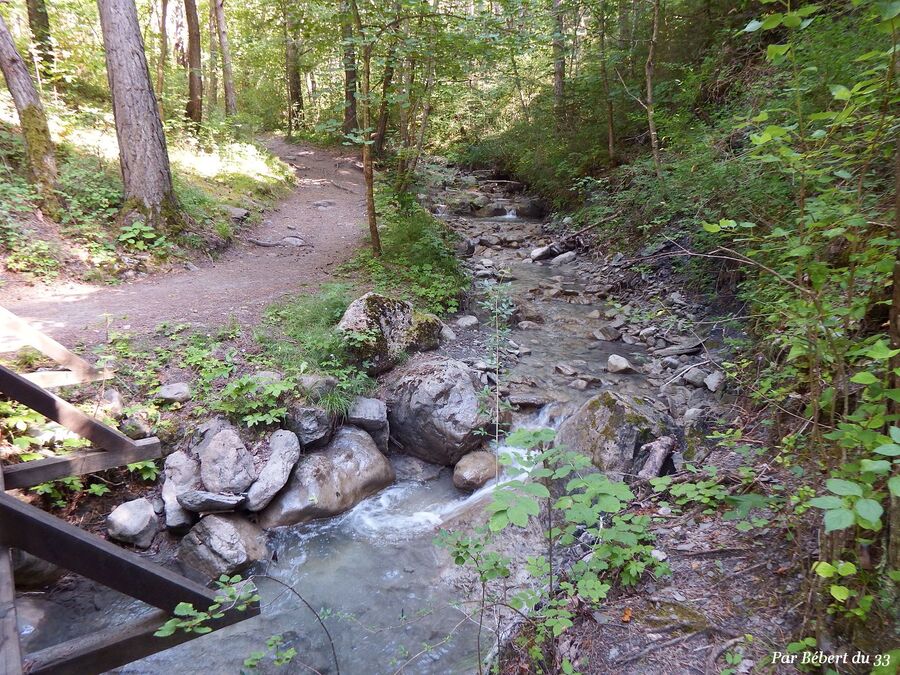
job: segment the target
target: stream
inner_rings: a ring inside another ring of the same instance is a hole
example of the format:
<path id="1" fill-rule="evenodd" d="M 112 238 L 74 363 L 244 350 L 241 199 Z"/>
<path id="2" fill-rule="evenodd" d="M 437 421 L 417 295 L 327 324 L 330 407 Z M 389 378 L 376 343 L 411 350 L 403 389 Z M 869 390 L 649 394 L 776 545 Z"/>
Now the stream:
<path id="1" fill-rule="evenodd" d="M 433 543 L 436 532 L 447 523 L 461 524 L 490 496 L 491 484 L 469 496 L 453 488 L 450 470 L 444 470 L 431 481 L 402 480 L 337 518 L 274 531 L 269 539 L 274 560 L 254 567 L 244 576 L 263 573 L 290 586 L 319 611 L 333 639 L 343 675 L 406 673 L 470 673 L 476 671 L 476 626 L 457 605 L 462 595 L 452 582 L 453 561 Z M 540 232 L 540 222 L 511 215 L 489 218 L 447 217 L 448 223 L 464 236 L 522 234 L 517 246 L 491 246 L 467 263 L 476 270 L 488 254 L 494 266 L 509 269 L 511 297 L 543 321 L 512 330 L 511 339 L 522 349 L 509 366 L 510 389 L 537 392 L 551 403 L 515 414 L 513 427 L 557 427 L 564 414 L 606 386 L 647 395 L 655 390 L 639 374 L 613 375 L 606 372 L 607 357 L 614 352 L 640 363 L 644 347 L 599 340 L 592 335 L 588 314 L 605 306 L 591 304 L 583 289 L 588 282 L 577 262 L 553 266 L 532 264 L 527 254 L 532 236 Z M 268 636 L 283 635 L 283 648 L 297 649 L 296 661 L 277 670 L 269 664 L 261 672 L 307 673 L 300 663 L 322 673 L 335 673 L 330 644 L 314 616 L 291 592 L 264 576 L 257 581 L 262 597 L 262 615 L 113 671 L 126 674 L 238 673 L 247 655 L 264 648 Z M 19 614 L 25 649 L 31 651 L 126 621 L 148 611 L 146 605 L 101 587 L 80 581 L 75 588 L 21 596 Z M 477 359 L 489 336 L 482 325 L 440 349 L 455 358 Z M 538 289 L 561 289 L 550 297 Z"/>

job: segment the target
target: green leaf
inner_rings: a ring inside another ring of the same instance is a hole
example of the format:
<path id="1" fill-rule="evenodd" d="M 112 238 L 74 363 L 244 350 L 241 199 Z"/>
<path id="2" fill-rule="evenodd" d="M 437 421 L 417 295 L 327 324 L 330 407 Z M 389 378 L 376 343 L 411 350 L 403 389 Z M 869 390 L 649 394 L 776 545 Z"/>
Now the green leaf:
<path id="1" fill-rule="evenodd" d="M 760 27 L 764 30 L 770 30 L 776 28 L 782 24 L 783 19 L 783 15 L 780 13 L 773 13 L 765 18 Z"/>
<path id="2" fill-rule="evenodd" d="M 782 22 L 784 26 L 793 29 L 801 26 L 802 20 L 801 16 L 798 13 L 792 12 L 785 15 Z"/>
<path id="3" fill-rule="evenodd" d="M 892 457 L 900 455 L 900 445 L 893 443 L 888 444 L 884 444 L 876 448 L 872 451 L 878 454 Z"/>
<path id="4" fill-rule="evenodd" d="M 900 349 L 890 349 L 885 340 L 879 340 L 867 350 L 866 349 L 865 355 L 871 358 L 878 360 L 886 361 L 899 354 L 900 354 Z"/>
<path id="5" fill-rule="evenodd" d="M 851 527 L 855 522 L 855 518 L 853 514 L 850 510 L 843 508 L 826 511 L 824 517 L 825 531 L 826 533 Z"/>
<path id="6" fill-rule="evenodd" d="M 860 466 L 861 471 L 879 474 L 890 472 L 891 464 L 888 460 L 877 460 L 861 459 Z"/>
<path id="7" fill-rule="evenodd" d="M 829 590 L 831 595 L 840 602 L 844 602 L 849 598 L 850 594 L 850 589 L 844 586 L 838 585 L 831 585 Z"/>
<path id="8" fill-rule="evenodd" d="M 832 578 L 838 570 L 832 565 L 825 561 L 818 561 L 812 566 L 817 575 L 823 578 Z"/>
<path id="9" fill-rule="evenodd" d="M 806 17 L 811 15 L 819 10 L 821 6 L 813 4 L 811 5 L 807 5 L 796 10 L 796 14 L 802 17 Z"/>
<path id="10" fill-rule="evenodd" d="M 841 561 L 837 566 L 836 570 L 839 575 L 844 576 L 849 576 L 855 574 L 857 570 L 856 566 L 853 563 L 845 561 Z"/>
<path id="11" fill-rule="evenodd" d="M 862 488 L 857 484 L 853 482 L 841 479 L 828 479 L 825 484 L 828 490 L 835 494 L 843 496 L 862 496 Z"/>
<path id="12" fill-rule="evenodd" d="M 843 508 L 843 502 L 839 497 L 833 496 L 823 496 L 810 499 L 809 504 L 814 507 L 827 510 L 830 509 Z"/>
<path id="13" fill-rule="evenodd" d="M 857 514 L 864 519 L 873 523 L 878 521 L 883 513 L 883 507 L 877 501 L 870 499 L 859 499 L 854 506 L 854 508 Z"/>
<path id="14" fill-rule="evenodd" d="M 900 444 L 900 427 L 892 426 L 889 430 L 890 438 L 896 443 Z"/>
<path id="15" fill-rule="evenodd" d="M 851 378 L 851 382 L 858 383 L 856 384 L 870 385 L 879 382 L 878 378 L 868 372 L 864 371 L 856 374 Z"/>
<path id="16" fill-rule="evenodd" d="M 744 32 L 754 32 L 758 30 L 763 26 L 763 22 L 755 19 L 750 21 L 744 29 L 743 28 Z"/>
<path id="17" fill-rule="evenodd" d="M 895 497 L 900 497 L 900 476 L 894 476 L 889 479 L 888 483 L 888 487 L 891 494 Z"/>
<path id="18" fill-rule="evenodd" d="M 716 223 L 704 222 L 702 226 L 704 230 L 710 233 L 717 233 L 721 231 L 721 226 Z"/>
<path id="19" fill-rule="evenodd" d="M 768 60 L 775 61 L 784 56 L 790 49 L 790 44 L 771 44 L 767 46 L 766 56 Z"/>
<path id="20" fill-rule="evenodd" d="M 830 85 L 829 88 L 833 97 L 837 100 L 845 101 L 849 101 L 851 97 L 851 92 L 846 86 L 837 84 L 839 85 Z"/>

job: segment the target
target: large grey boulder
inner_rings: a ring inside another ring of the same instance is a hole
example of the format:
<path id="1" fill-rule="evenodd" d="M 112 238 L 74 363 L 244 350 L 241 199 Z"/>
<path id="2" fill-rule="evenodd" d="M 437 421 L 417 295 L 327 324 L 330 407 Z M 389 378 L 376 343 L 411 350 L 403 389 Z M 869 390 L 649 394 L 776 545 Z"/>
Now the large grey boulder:
<path id="1" fill-rule="evenodd" d="M 290 525 L 332 516 L 345 512 L 362 500 L 392 483 L 395 477 L 393 468 L 366 432 L 354 427 L 341 427 L 324 450 L 310 454 L 302 458 L 293 472 L 287 485 L 261 514 L 260 524 L 266 528 Z"/>
<path id="2" fill-rule="evenodd" d="M 334 417 L 322 408 L 296 403 L 289 406 L 284 423 L 288 430 L 295 434 L 303 448 L 316 448 L 325 446 L 331 438 L 334 428 Z"/>
<path id="3" fill-rule="evenodd" d="M 454 486 L 461 490 L 468 491 L 473 491 L 483 486 L 491 480 L 497 477 L 497 458 L 493 453 L 485 451 L 474 451 L 462 457 L 454 468 L 453 477 Z"/>
<path id="4" fill-rule="evenodd" d="M 556 437 L 556 444 L 572 451 L 580 452 L 590 457 L 595 466 L 612 478 L 619 479 L 637 474 L 646 458 L 639 453 L 642 446 L 665 434 L 675 425 L 671 419 L 640 399 L 606 391 L 586 401 L 571 417 L 562 422 Z"/>
<path id="5" fill-rule="evenodd" d="M 179 495 L 177 499 L 180 505 L 186 510 L 197 513 L 218 513 L 234 511 L 245 502 L 244 496 L 209 492 L 201 490 L 190 490 Z"/>
<path id="6" fill-rule="evenodd" d="M 360 364 L 366 364 L 370 374 L 382 373 L 395 366 L 409 353 L 434 349 L 439 346 L 442 323 L 433 315 L 415 312 L 410 303 L 369 292 L 350 304 L 338 325 L 338 330 L 344 335 L 349 351 Z"/>
<path id="7" fill-rule="evenodd" d="M 386 404 L 382 401 L 374 398 L 358 397 L 352 404 L 347 414 L 346 419 L 349 424 L 360 427 L 370 434 L 381 452 L 387 453 L 388 449 L 389 429 L 388 417 Z"/>
<path id="8" fill-rule="evenodd" d="M 258 478 L 250 488 L 245 506 L 250 511 L 259 511 L 266 507 L 287 482 L 293 469 L 299 460 L 301 452 L 299 439 L 293 432 L 285 430 L 279 430 L 274 432 L 269 442 L 270 456 L 260 473 Z"/>
<path id="9" fill-rule="evenodd" d="M 491 420 L 482 408 L 479 393 L 482 387 L 476 373 L 461 361 L 441 356 L 430 356 L 410 362 L 387 383 L 386 387 L 391 437 L 402 452 L 436 464 L 453 465 L 465 454 L 477 448 L 484 441 L 481 431 L 487 429 Z"/>
<path id="10" fill-rule="evenodd" d="M 145 549 L 150 546 L 158 529 L 158 519 L 151 503 L 144 497 L 118 505 L 107 518 L 107 527 L 110 538 L 130 544 Z"/>
<path id="11" fill-rule="evenodd" d="M 180 561 L 212 578 L 216 578 L 223 574 L 232 574 L 244 570 L 254 562 L 268 557 L 265 534 L 260 528 L 237 515 L 211 515 L 203 518 L 181 541 L 178 551 L 178 557 Z"/>
<path id="12" fill-rule="evenodd" d="M 257 477 L 252 455 L 242 441 L 236 429 L 228 424 L 219 429 L 212 428 L 204 436 L 196 451 L 200 461 L 200 475 L 202 483 L 208 491 L 220 493 L 241 493 L 247 490 Z"/>
<path id="13" fill-rule="evenodd" d="M 184 382 L 177 382 L 161 386 L 155 396 L 155 399 L 164 403 L 182 403 L 187 401 L 191 398 L 192 392 L 189 384 Z"/>
<path id="14" fill-rule="evenodd" d="M 178 500 L 180 494 L 201 488 L 200 475 L 200 466 L 198 461 L 183 451 L 178 451 L 169 455 L 166 459 L 164 467 L 164 480 L 162 491 L 166 526 L 171 529 L 180 530 L 188 528 L 194 521 L 194 515 L 182 507 Z"/>

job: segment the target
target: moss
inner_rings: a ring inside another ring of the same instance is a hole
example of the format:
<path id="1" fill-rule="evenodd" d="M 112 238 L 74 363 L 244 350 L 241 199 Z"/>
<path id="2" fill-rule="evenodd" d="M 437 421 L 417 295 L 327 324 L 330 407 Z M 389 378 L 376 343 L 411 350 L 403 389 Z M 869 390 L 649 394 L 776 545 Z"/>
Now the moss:
<path id="1" fill-rule="evenodd" d="M 139 219 L 144 221 L 150 227 L 170 235 L 175 235 L 183 233 L 193 224 L 193 220 L 184 212 L 173 193 L 169 193 L 159 205 L 148 205 L 136 197 L 127 198 L 122 206 L 118 219 L 120 226 L 127 226 Z"/>
<path id="2" fill-rule="evenodd" d="M 19 111 L 20 123 L 28 157 L 28 167 L 31 178 L 38 188 L 44 206 L 52 217 L 58 216 L 62 209 L 56 190 L 58 175 L 54 147 L 44 111 L 39 105 L 31 105 Z"/>

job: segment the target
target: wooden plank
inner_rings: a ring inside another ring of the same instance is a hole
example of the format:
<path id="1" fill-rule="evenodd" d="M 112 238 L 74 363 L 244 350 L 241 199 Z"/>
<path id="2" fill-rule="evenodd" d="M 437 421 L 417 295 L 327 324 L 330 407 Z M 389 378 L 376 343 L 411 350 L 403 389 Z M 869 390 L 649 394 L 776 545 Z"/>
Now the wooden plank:
<path id="1" fill-rule="evenodd" d="M 15 588 L 11 553 L 8 547 L 0 545 L 0 673 L 7 675 L 18 675 L 22 673 L 22 661 L 15 604 Z M 2 474 L 0 474 L 0 492 L 4 487 Z"/>
<path id="2" fill-rule="evenodd" d="M 109 452 L 105 451 L 79 452 L 63 456 L 21 463 L 2 467 L 6 482 L 6 489 L 30 487 L 61 478 L 84 475 L 136 462 L 159 458 L 163 454 L 159 439 L 153 437 L 135 441 L 135 448 Z"/>
<path id="3" fill-rule="evenodd" d="M 196 634 L 181 631 L 167 638 L 159 638 L 152 635 L 170 617 L 165 612 L 157 611 L 127 625 L 95 632 L 86 636 L 30 654 L 25 657 L 29 675 L 92 675 L 101 673 L 197 638 Z M 211 621 L 206 625 L 216 630 L 260 614 L 259 606 L 252 606 L 242 613 L 232 609 L 220 619 Z M 190 672 L 193 668 L 185 667 L 184 672 Z"/>
<path id="4" fill-rule="evenodd" d="M 210 605 L 214 594 L 207 588 L 98 537 L 83 531 L 35 507 L 20 501 L 5 493 L 0 493 L 0 545 L 21 549 L 68 570 L 99 582 L 113 589 L 171 613 L 179 602 L 188 602 L 199 608 Z"/>
<path id="5" fill-rule="evenodd" d="M 0 328 L 4 333 L 13 335 L 67 368 L 85 382 L 100 379 L 107 379 L 111 374 L 105 375 L 89 363 L 44 333 L 38 330 L 5 308 L 0 307 Z"/>
<path id="6" fill-rule="evenodd" d="M 53 420 L 82 437 L 87 439 L 99 448 L 112 451 L 133 449 L 134 441 L 118 431 L 109 427 L 90 417 L 74 406 L 55 395 L 45 390 L 4 366 L 0 365 L 0 392 Z"/>
<path id="7" fill-rule="evenodd" d="M 114 373 L 108 370 L 97 371 L 95 376 L 85 377 L 71 371 L 65 370 L 46 370 L 22 374 L 22 377 L 44 388 L 56 388 L 66 386 L 78 385 L 96 381 L 100 381 L 109 379 L 113 377 Z"/>

